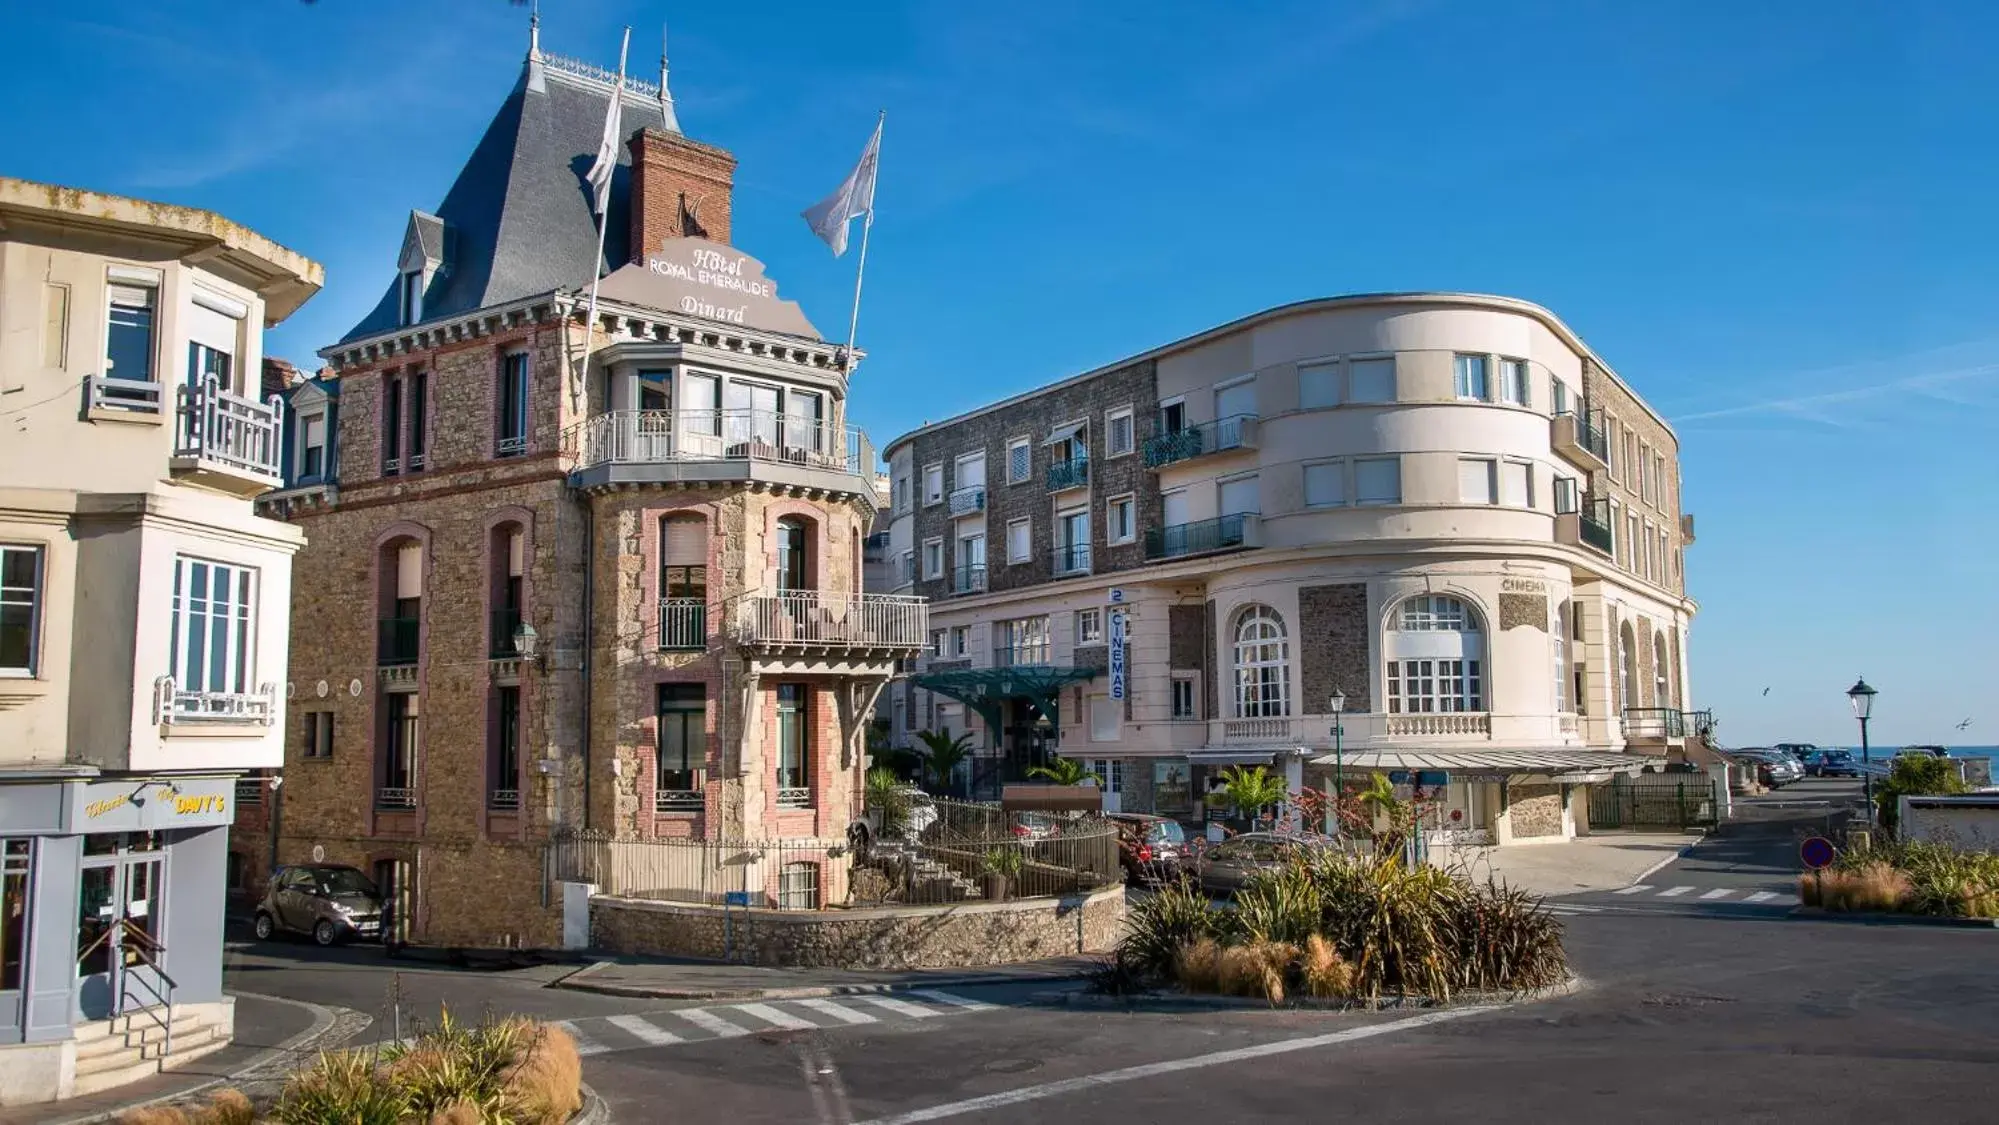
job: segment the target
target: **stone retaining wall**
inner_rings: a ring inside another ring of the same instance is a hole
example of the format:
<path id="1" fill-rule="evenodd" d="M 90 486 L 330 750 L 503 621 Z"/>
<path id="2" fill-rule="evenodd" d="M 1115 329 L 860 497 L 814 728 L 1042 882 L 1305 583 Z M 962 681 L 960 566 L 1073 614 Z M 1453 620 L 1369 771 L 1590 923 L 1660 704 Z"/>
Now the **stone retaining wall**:
<path id="1" fill-rule="evenodd" d="M 815 911 L 725 910 L 721 907 L 596 895 L 590 899 L 592 946 L 610 953 L 697 957 L 759 965 L 865 969 L 900 969 L 990 965 L 1109 950 L 1120 937 L 1125 911 L 1124 888 L 1120 885 L 1085 895 L 915 907 Z"/>

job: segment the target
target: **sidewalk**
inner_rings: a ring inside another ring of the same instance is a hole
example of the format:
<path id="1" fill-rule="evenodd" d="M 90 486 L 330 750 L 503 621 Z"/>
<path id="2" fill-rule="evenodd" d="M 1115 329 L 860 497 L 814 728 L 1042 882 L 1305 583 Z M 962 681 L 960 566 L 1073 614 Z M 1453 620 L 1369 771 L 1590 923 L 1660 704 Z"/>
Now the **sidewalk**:
<path id="1" fill-rule="evenodd" d="M 640 958 L 619 958 L 594 962 L 550 983 L 549 987 L 629 997 L 699 1000 L 793 999 L 864 993 L 882 993 L 914 989 L 1022 983 L 1044 984 L 1082 979 L 1094 968 L 1094 957 L 1069 957 L 980 968 L 945 968 L 902 971 L 868 971 L 750 966 L 715 962 Z"/>
<path id="2" fill-rule="evenodd" d="M 172 1071 L 163 1072 L 123 1086 L 64 1101 L 0 1109 L 0 1125 L 73 1125 L 114 1119 L 117 1114 L 141 1105 L 184 1097 L 261 1076 L 275 1064 L 289 1064 L 295 1054 L 315 1049 L 342 1025 L 333 1011 L 305 1003 L 232 992 L 236 1000 L 234 1040 L 229 1046 Z"/>
<path id="3" fill-rule="evenodd" d="M 1557 844 L 1436 850 L 1432 859 L 1440 865 L 1460 867 L 1481 883 L 1489 874 L 1494 880 L 1544 897 L 1619 889 L 1637 882 L 1644 875 L 1670 861 L 1700 838 L 1692 833 L 1606 833 Z"/>

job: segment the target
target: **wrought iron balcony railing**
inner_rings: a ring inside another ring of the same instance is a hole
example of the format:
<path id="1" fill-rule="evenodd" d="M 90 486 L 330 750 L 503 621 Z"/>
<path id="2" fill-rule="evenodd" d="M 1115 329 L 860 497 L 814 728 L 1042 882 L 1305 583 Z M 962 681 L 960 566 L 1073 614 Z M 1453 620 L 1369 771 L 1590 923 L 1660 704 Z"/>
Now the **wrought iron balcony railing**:
<path id="1" fill-rule="evenodd" d="M 1148 560 L 1166 559 L 1255 545 L 1252 540 L 1260 519 L 1256 514 L 1246 513 L 1147 530 L 1145 541 L 1145 555 Z"/>
<path id="2" fill-rule="evenodd" d="M 688 650 L 698 651 L 707 648 L 707 603 L 705 598 L 676 597 L 659 599 L 659 625 L 658 648 L 663 651 Z"/>
<path id="3" fill-rule="evenodd" d="M 1147 440 L 1143 452 L 1145 464 L 1153 468 L 1210 454 L 1243 448 L 1253 448 L 1256 443 L 1258 419 L 1256 415 L 1242 414 L 1173 430 L 1163 430 Z"/>
<path id="4" fill-rule="evenodd" d="M 1089 459 L 1085 457 L 1078 457 L 1052 463 L 1046 471 L 1047 489 L 1053 493 L 1087 486 L 1089 477 Z"/>
<path id="5" fill-rule="evenodd" d="M 926 644 L 927 601 L 919 596 L 823 593 L 815 591 L 782 591 L 746 596 L 738 601 L 734 617 L 736 633 L 742 643 L 758 646 L 919 650 Z"/>
<path id="6" fill-rule="evenodd" d="M 563 450 L 578 468 L 614 463 L 655 463 L 689 461 L 749 461 L 783 463 L 857 475 L 872 474 L 876 461 L 873 447 L 861 429 L 773 411 L 742 409 L 687 409 L 683 410 L 621 410 L 605 412 L 572 426 L 564 435 Z"/>

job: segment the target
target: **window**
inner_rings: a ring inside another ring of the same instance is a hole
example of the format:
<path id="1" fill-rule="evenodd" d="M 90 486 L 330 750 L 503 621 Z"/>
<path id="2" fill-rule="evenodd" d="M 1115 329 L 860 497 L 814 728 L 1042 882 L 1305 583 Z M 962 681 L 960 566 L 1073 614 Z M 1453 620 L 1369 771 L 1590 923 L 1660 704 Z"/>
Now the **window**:
<path id="1" fill-rule="evenodd" d="M 1159 432 L 1167 434 L 1180 433 L 1186 429 L 1186 423 L 1184 399 L 1176 397 L 1161 404 L 1159 415 Z"/>
<path id="2" fill-rule="evenodd" d="M 931 650 L 937 657 L 942 658 L 948 656 L 948 634 L 946 630 L 940 629 L 931 630 Z"/>
<path id="3" fill-rule="evenodd" d="M 928 579 L 938 579 L 943 577 L 942 546 L 942 538 L 931 538 L 924 541 L 922 545 L 923 559 L 923 578 Z"/>
<path id="4" fill-rule="evenodd" d="M 154 332 L 157 296 L 157 288 L 113 281 L 108 287 L 108 327 L 106 357 L 107 376 L 124 381 L 156 382 Z"/>
<path id="5" fill-rule="evenodd" d="M 1627 513 L 1627 534 L 1624 549 L 1624 563 L 1627 568 L 1635 573 L 1641 571 L 1641 557 L 1644 550 L 1643 541 L 1640 537 L 1639 528 L 1639 517 L 1634 513 Z"/>
<path id="6" fill-rule="evenodd" d="M 1199 717 L 1196 701 L 1198 697 L 1198 681 L 1193 675 L 1175 673 L 1171 681 L 1171 718 L 1178 720 L 1193 720 Z"/>
<path id="7" fill-rule="evenodd" d="M 1106 457 L 1114 457 L 1131 453 L 1135 448 L 1133 409 L 1127 406 L 1107 413 L 1105 421 L 1106 431 Z"/>
<path id="8" fill-rule="evenodd" d="M 1553 483 L 1554 510 L 1557 515 L 1578 513 L 1579 509 L 1578 483 L 1575 478 L 1556 476 Z"/>
<path id="9" fill-rule="evenodd" d="M 1532 466 L 1526 462 L 1505 461 L 1499 465 L 1499 501 L 1502 505 L 1524 508 L 1535 507 L 1532 483 Z"/>
<path id="10" fill-rule="evenodd" d="M 793 861 L 785 863 L 781 869 L 778 893 L 778 908 L 782 910 L 818 910 L 820 897 L 820 865 L 811 861 Z"/>
<path id="11" fill-rule="evenodd" d="M 906 512 L 910 505 L 909 479 L 906 474 L 898 470 L 892 481 L 892 507 L 895 512 L 900 513 Z"/>
<path id="12" fill-rule="evenodd" d="M 1091 565 L 1088 510 L 1082 509 L 1056 514 L 1056 542 L 1053 562 L 1055 573 L 1060 574 L 1087 572 Z"/>
<path id="13" fill-rule="evenodd" d="M 1130 494 L 1108 500 L 1106 511 L 1106 541 L 1111 544 L 1131 543 L 1135 538 L 1135 500 Z"/>
<path id="14" fill-rule="evenodd" d="M 1299 404 L 1301 409 L 1311 409 L 1337 406 L 1340 401 L 1340 365 L 1336 362 L 1302 365 L 1298 369 L 1299 391 Z"/>
<path id="15" fill-rule="evenodd" d="M 1075 645 L 1082 646 L 1104 643 L 1102 612 L 1099 608 L 1088 608 L 1075 611 Z"/>
<path id="16" fill-rule="evenodd" d="M 1031 558 L 1031 519 L 1022 518 L 1010 521 L 1007 526 L 1007 561 L 1011 564 L 1027 563 Z"/>
<path id="17" fill-rule="evenodd" d="M 942 502 L 944 494 L 943 480 L 944 476 L 942 462 L 924 466 L 923 473 L 923 504 L 928 505 Z"/>
<path id="18" fill-rule="evenodd" d="M 403 428 L 403 385 L 400 379 L 386 376 L 383 383 L 382 441 L 383 475 L 394 475 L 401 471 L 402 432 Z"/>
<path id="19" fill-rule="evenodd" d="M 297 471 L 299 479 L 309 481 L 320 479 L 326 473 L 327 413 L 321 412 L 300 417 L 300 457 Z"/>
<path id="20" fill-rule="evenodd" d="M 488 809 L 518 810 L 520 801 L 520 687 L 513 685 L 495 687 L 494 720 L 488 782 Z"/>
<path id="21" fill-rule="evenodd" d="M 530 357 L 524 353 L 506 355 L 502 361 L 500 382 L 498 390 L 498 430 L 497 453 L 502 457 L 522 455 L 527 448 L 528 401 Z"/>
<path id="22" fill-rule="evenodd" d="M 1090 742 L 1109 742 L 1118 740 L 1123 708 L 1122 702 L 1102 695 L 1091 695 L 1088 700 L 1088 732 Z"/>
<path id="23" fill-rule="evenodd" d="M 32 546 L 0 545 L 0 676 L 25 677 L 35 675 L 38 644 L 39 608 L 42 575 L 41 548 Z"/>
<path id="24" fill-rule="evenodd" d="M 809 542 L 805 521 L 787 516 L 778 520 L 775 526 L 777 583 L 779 591 L 806 591 L 814 588 Z"/>
<path id="25" fill-rule="evenodd" d="M 1304 501 L 1307 507 L 1324 507 L 1343 506 L 1346 502 L 1345 463 L 1335 461 L 1304 465 Z"/>
<path id="26" fill-rule="evenodd" d="M 1124 771 L 1124 763 L 1122 759 L 1099 759 L 1090 759 L 1085 762 L 1085 770 L 1095 778 L 1101 791 L 1106 794 L 1117 794 L 1122 792 L 1122 783 Z"/>
<path id="27" fill-rule="evenodd" d="M 995 664 L 1000 666 L 1048 664 L 1050 657 L 1050 635 L 1049 618 L 1044 615 L 1000 622 L 998 626 L 998 639 L 995 650 Z"/>
<path id="28" fill-rule="evenodd" d="M 333 750 L 333 714 L 330 710 L 301 712 L 303 742 L 301 756 L 306 759 L 331 759 Z"/>
<path id="29" fill-rule="evenodd" d="M 1263 606 L 1252 606 L 1239 617 L 1235 633 L 1234 658 L 1236 680 L 1235 707 L 1237 718 L 1285 717 L 1289 715 L 1288 694 L 1288 647 L 1282 622 L 1275 611 Z"/>
<path id="30" fill-rule="evenodd" d="M 1031 478 L 1032 440 L 1024 437 L 1014 439 L 1007 444 L 1007 479 L 1009 484 L 1023 483 Z"/>
<path id="31" fill-rule="evenodd" d="M 778 806 L 800 808 L 810 806 L 810 691 L 804 684 L 778 684 L 776 691 L 778 738 L 776 776 Z"/>
<path id="32" fill-rule="evenodd" d="M 986 586 L 986 566 L 985 537 L 982 532 L 958 537 L 955 546 L 955 561 L 956 569 L 954 588 L 956 592 L 964 593 L 984 590 Z"/>
<path id="33" fill-rule="evenodd" d="M 403 272 L 400 279 L 399 296 L 400 321 L 402 325 L 412 325 L 421 321 L 423 300 L 423 277 L 420 269 Z"/>
<path id="34" fill-rule="evenodd" d="M 969 626 L 953 626 L 950 631 L 949 642 L 950 652 L 953 657 L 966 657 L 969 653 Z"/>
<path id="35" fill-rule="evenodd" d="M 1615 418 L 1605 412 L 1602 423 L 1602 431 L 1605 441 L 1605 455 L 1608 473 L 1612 480 L 1620 480 L 1623 469 L 1623 460 L 1619 453 L 1619 442 L 1617 438 L 1618 424 Z"/>
<path id="36" fill-rule="evenodd" d="M 206 710 L 205 700 L 189 698 L 190 692 L 211 697 L 248 695 L 253 689 L 255 672 L 252 641 L 256 571 L 251 568 L 180 556 L 176 557 L 172 596 L 169 673 L 177 689 L 176 709 Z"/>
<path id="37" fill-rule="evenodd" d="M 1218 421 L 1234 417 L 1257 415 L 1254 377 L 1250 376 L 1216 388 L 1215 395 L 1216 410 L 1215 417 Z"/>
<path id="38" fill-rule="evenodd" d="M 1528 361 L 1516 359 L 1506 359 L 1501 361 L 1501 389 L 1503 401 L 1511 404 L 1523 406 L 1531 405 L 1531 388 Z"/>
<path id="39" fill-rule="evenodd" d="M 1567 652 L 1570 610 L 1570 603 L 1564 602 L 1558 606 L 1556 626 L 1551 635 L 1556 708 L 1557 713 L 1568 713 L 1574 710 L 1570 695 L 1570 686 L 1567 669 Z"/>
<path id="40" fill-rule="evenodd" d="M 1568 386 L 1559 379 L 1551 379 L 1552 412 L 1556 414 L 1568 413 L 1570 409 L 1570 394 Z"/>
<path id="41" fill-rule="evenodd" d="M 1671 707 L 1670 668 L 1664 632 L 1655 628 L 1653 635 L 1654 663 L 1655 670 L 1653 704 L 1658 707 Z"/>
<path id="42" fill-rule="evenodd" d="M 377 795 L 377 807 L 393 809 L 415 808 L 415 766 L 419 749 L 420 721 L 419 701 L 415 693 L 388 693 L 385 698 L 385 731 L 386 739 L 381 767 L 381 787 Z"/>
<path id="43" fill-rule="evenodd" d="M 1476 614 L 1462 600 L 1442 595 L 1421 595 L 1405 600 L 1390 616 L 1384 646 L 1388 713 L 1476 712 L 1483 709 L 1483 633 Z"/>
<path id="44" fill-rule="evenodd" d="M 1401 503 L 1400 470 L 1399 458 L 1365 458 L 1354 461 L 1356 502 L 1361 505 L 1392 505 Z"/>
<path id="45" fill-rule="evenodd" d="M 1462 400 L 1488 401 L 1490 397 L 1488 356 L 1459 354 L 1454 357 L 1456 396 Z"/>
<path id="46" fill-rule="evenodd" d="M 1260 513 L 1260 489 L 1258 476 L 1251 475 L 1219 482 L 1218 489 L 1219 514 L 1224 517 Z"/>
<path id="47" fill-rule="evenodd" d="M 699 435 L 718 436 L 722 434 L 721 383 L 718 376 L 686 372 L 681 378 L 684 401 L 679 415 L 684 432 Z"/>
<path id="48" fill-rule="evenodd" d="M 680 798 L 698 794 L 702 786 L 701 776 L 706 764 L 706 687 L 698 683 L 662 683 L 657 688 L 656 738 L 656 804 L 666 802 L 668 793 Z"/>
<path id="49" fill-rule="evenodd" d="M 972 489 L 984 490 L 985 484 L 985 453 L 981 451 L 959 456 L 954 463 L 953 488 L 961 492 Z M 958 514 L 960 510 L 954 498 L 952 509 L 954 514 Z"/>
<path id="50" fill-rule="evenodd" d="M 0 992 L 19 992 L 23 984 L 27 929 L 26 920 L 32 916 L 28 906 L 31 840 L 23 838 L 0 839 Z"/>
<path id="51" fill-rule="evenodd" d="M 1640 443 L 1638 450 L 1638 489 L 1641 499 L 1648 504 L 1654 500 L 1654 467 L 1648 444 Z"/>
<path id="52" fill-rule="evenodd" d="M 408 454 L 406 466 L 410 472 L 425 468 L 427 453 L 427 412 L 428 400 L 427 391 L 428 375 L 423 372 L 417 372 L 408 377 L 408 398 L 409 432 L 407 444 Z"/>
<path id="53" fill-rule="evenodd" d="M 1395 362 L 1392 357 L 1351 360 L 1349 367 L 1350 387 L 1348 401 L 1356 403 L 1391 403 L 1397 400 Z"/>
<path id="54" fill-rule="evenodd" d="M 1620 627 L 1619 677 L 1622 694 L 1621 708 L 1633 708 L 1639 706 L 1637 679 L 1636 645 L 1632 626 L 1627 622 Z"/>
<path id="55" fill-rule="evenodd" d="M 1460 501 L 1470 504 L 1492 504 L 1496 501 L 1495 463 L 1490 459 L 1459 459 Z"/>

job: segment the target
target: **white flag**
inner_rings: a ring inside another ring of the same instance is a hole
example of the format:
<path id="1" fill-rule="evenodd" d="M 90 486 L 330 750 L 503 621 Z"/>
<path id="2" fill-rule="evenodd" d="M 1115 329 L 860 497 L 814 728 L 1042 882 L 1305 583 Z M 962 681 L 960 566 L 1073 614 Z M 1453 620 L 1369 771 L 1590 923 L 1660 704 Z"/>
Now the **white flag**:
<path id="1" fill-rule="evenodd" d="M 812 229 L 832 250 L 836 257 L 843 254 L 847 246 L 849 223 L 853 218 L 866 216 L 871 223 L 875 189 L 878 152 L 881 136 L 881 123 L 879 122 L 858 163 L 835 192 L 802 214 Z"/>
<path id="2" fill-rule="evenodd" d="M 609 100 L 603 134 L 595 161 L 586 175 L 586 179 L 595 189 L 594 209 L 601 215 L 605 210 L 612 179 L 618 162 L 620 142 L 622 138 L 621 119 L 622 95 L 630 30 L 626 27 L 621 51 L 617 82 Z"/>

